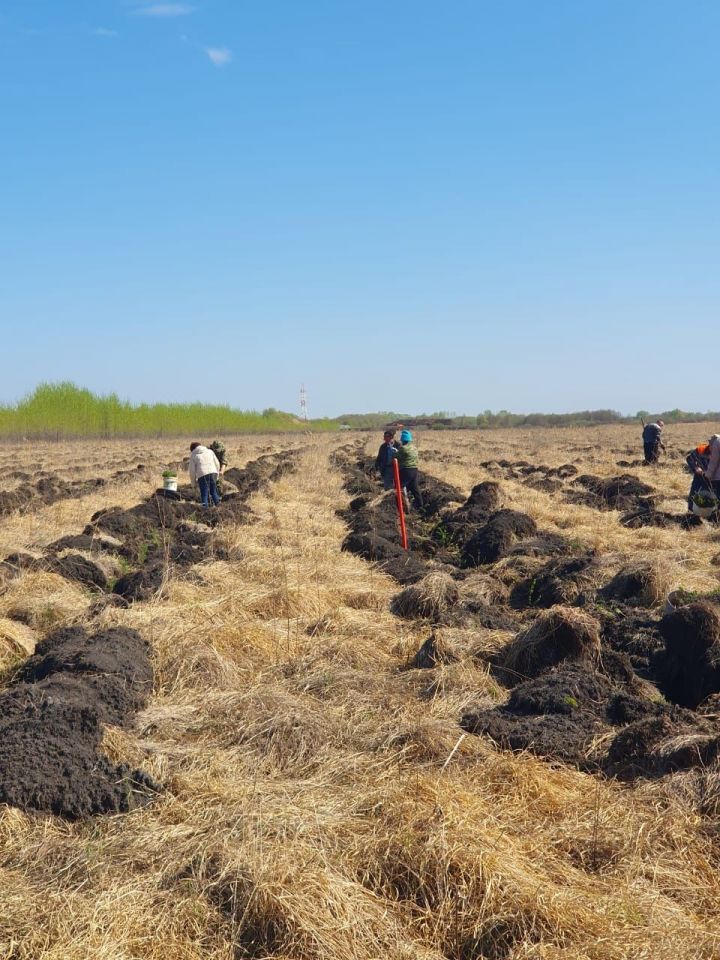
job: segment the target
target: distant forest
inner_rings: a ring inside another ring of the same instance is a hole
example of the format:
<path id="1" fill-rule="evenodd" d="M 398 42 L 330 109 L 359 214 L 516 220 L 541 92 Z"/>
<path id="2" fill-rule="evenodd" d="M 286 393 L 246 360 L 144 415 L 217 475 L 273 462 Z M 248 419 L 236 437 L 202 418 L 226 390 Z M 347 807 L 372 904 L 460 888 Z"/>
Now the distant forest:
<path id="1" fill-rule="evenodd" d="M 625 416 L 614 410 L 602 409 L 571 412 L 562 414 L 544 413 L 514 413 L 504 410 L 495 413 L 489 410 L 474 416 L 463 415 L 459 416 L 443 412 L 428 414 L 404 414 L 386 411 L 364 414 L 346 414 L 336 419 L 341 424 L 354 429 L 380 429 L 388 425 L 404 425 L 410 427 L 424 427 L 435 430 L 589 426 L 609 424 L 630 424 L 662 418 L 666 423 L 688 423 L 720 420 L 720 412 L 690 412 L 677 409 L 656 413 L 642 410 L 631 416 Z"/>

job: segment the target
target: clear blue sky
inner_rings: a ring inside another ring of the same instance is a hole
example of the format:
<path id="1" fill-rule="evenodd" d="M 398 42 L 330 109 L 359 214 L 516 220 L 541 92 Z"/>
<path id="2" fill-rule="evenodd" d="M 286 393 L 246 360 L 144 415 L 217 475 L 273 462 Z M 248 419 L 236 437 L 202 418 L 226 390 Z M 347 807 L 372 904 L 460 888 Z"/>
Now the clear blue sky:
<path id="1" fill-rule="evenodd" d="M 15 400 L 41 380 L 67 379 L 130 399 L 226 401 L 240 407 L 297 409 L 299 385 L 306 382 L 311 415 L 373 410 L 477 412 L 486 408 L 518 410 L 720 408 L 713 368 L 720 342 L 720 3 L 714 0 L 218 0 L 5 0 L 0 5 L 0 319 L 2 326 L 2 400 Z"/>

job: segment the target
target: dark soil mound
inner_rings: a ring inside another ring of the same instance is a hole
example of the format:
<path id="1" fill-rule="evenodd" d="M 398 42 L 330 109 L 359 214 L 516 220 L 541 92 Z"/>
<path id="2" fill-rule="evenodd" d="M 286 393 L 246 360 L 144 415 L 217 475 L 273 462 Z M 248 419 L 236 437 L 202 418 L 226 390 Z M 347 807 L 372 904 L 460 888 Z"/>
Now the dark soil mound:
<path id="1" fill-rule="evenodd" d="M 593 670 L 583 669 L 575 666 L 565 665 L 538 678 L 520 684 L 513 689 L 505 709 L 516 714 L 561 714 L 572 716 L 580 709 L 603 719 L 606 713 L 606 704 L 613 695 L 615 689 L 610 681 Z"/>
<path id="2" fill-rule="evenodd" d="M 701 602 L 681 607 L 661 619 L 659 630 L 665 642 L 665 649 L 657 652 L 652 659 L 651 665 L 655 671 L 659 685 L 667 698 L 682 706 L 696 708 L 707 697 L 720 691 L 720 610 L 709 603 Z"/>
<path id="3" fill-rule="evenodd" d="M 549 557 L 572 556 L 577 550 L 577 545 L 560 534 L 548 531 L 539 531 L 537 535 L 517 542 L 507 551 L 507 556 Z"/>
<path id="4" fill-rule="evenodd" d="M 548 476 L 556 476 L 565 479 L 576 476 L 578 473 L 577 467 L 572 464 L 564 464 L 556 468 L 552 468 L 548 472 Z"/>
<path id="5" fill-rule="evenodd" d="M 586 555 L 582 557 L 550 561 L 533 576 L 522 581 L 513 588 L 510 597 L 511 605 L 518 610 L 529 607 L 548 608 L 558 604 L 571 604 L 576 601 L 582 592 L 590 588 L 593 582 L 590 573 L 593 561 L 593 555 Z"/>
<path id="6" fill-rule="evenodd" d="M 79 550 L 87 552 L 114 552 L 120 544 L 112 538 L 108 538 L 100 536 L 93 536 L 86 534 L 78 534 L 76 535 L 67 535 L 53 542 L 46 547 L 46 553 L 57 553 L 67 550 Z"/>
<path id="7" fill-rule="evenodd" d="M 39 643 L 34 654 L 25 661 L 16 675 L 16 681 L 32 684 L 63 674 L 76 674 L 83 683 L 92 679 L 98 682 L 94 685 L 95 697 L 90 699 L 102 720 L 121 725 L 126 722 L 144 705 L 152 690 L 153 672 L 149 657 L 149 645 L 136 631 L 125 628 L 115 628 L 89 636 L 83 627 L 72 627 L 57 631 Z M 122 697 L 118 695 L 118 689 L 123 691 Z M 107 696 L 102 692 L 107 687 Z"/>
<path id="8" fill-rule="evenodd" d="M 425 577 L 430 571 L 428 564 L 410 552 L 402 550 L 385 561 L 381 564 L 382 570 L 401 584 L 408 584 L 415 583 Z"/>
<path id="9" fill-rule="evenodd" d="M 666 512 L 655 510 L 652 505 L 645 505 L 640 509 L 631 511 L 622 515 L 619 521 L 625 526 L 631 529 L 636 529 L 647 527 L 668 528 L 676 526 L 686 530 L 696 528 L 703 525 L 702 518 L 688 512 L 680 514 L 670 514 Z"/>
<path id="10" fill-rule="evenodd" d="M 442 543 L 449 543 L 464 544 L 482 525 L 486 524 L 492 513 L 497 511 L 500 501 L 500 494 L 499 485 L 492 481 L 486 481 L 475 486 L 467 500 L 456 510 L 443 516 L 432 532 L 433 538 Z"/>
<path id="11" fill-rule="evenodd" d="M 156 596 L 162 587 L 165 577 L 165 566 L 161 563 L 157 563 L 124 575 L 117 580 L 113 587 L 112 593 L 129 601 L 144 601 Z"/>
<path id="12" fill-rule="evenodd" d="M 460 604 L 451 610 L 445 621 L 448 625 L 465 626 L 476 626 L 493 630 L 512 630 L 517 629 L 517 623 L 511 612 L 502 604 L 486 602 L 475 599 L 462 599 Z"/>
<path id="13" fill-rule="evenodd" d="M 575 480 L 575 484 L 582 486 L 586 492 L 571 491 L 566 494 L 567 502 L 584 504 L 602 510 L 638 511 L 649 506 L 649 497 L 655 492 L 653 487 L 628 474 L 624 474 L 610 478 L 604 478 L 591 475 L 582 475 Z"/>
<path id="14" fill-rule="evenodd" d="M 144 773 L 113 764 L 99 752 L 102 730 L 98 714 L 90 707 L 74 698 L 48 696 L 42 685 L 23 685 L 12 688 L 0 695 L 0 801 L 27 810 L 45 811 L 72 819 L 103 813 L 124 812 L 144 801 L 155 787 Z"/>
<path id="15" fill-rule="evenodd" d="M 501 711 L 478 714 L 465 714 L 461 721 L 461 727 L 468 732 L 476 734 L 485 734 L 502 748 L 514 751 L 528 751 L 540 757 L 572 763 L 585 771 L 594 767 L 587 761 L 587 750 L 594 736 L 605 729 L 594 717 L 582 713 L 574 717 L 557 714 L 518 717 Z"/>
<path id="16" fill-rule="evenodd" d="M 43 559 L 24 552 L 14 552 L 6 557 L 0 566 L 4 574 L 11 578 L 18 575 L 22 570 L 40 569 L 43 565 Z"/>
<path id="17" fill-rule="evenodd" d="M 101 589 L 105 589 L 107 585 L 107 577 L 98 565 L 80 554 L 69 553 L 62 557 L 51 557 L 46 562 L 46 568 L 52 572 L 58 573 L 67 579 L 80 583 L 86 586 Z"/>
<path id="18" fill-rule="evenodd" d="M 516 541 L 536 534 L 537 528 L 534 520 L 527 515 L 510 509 L 504 509 L 497 512 L 468 540 L 463 549 L 461 558 L 462 566 L 472 567 L 493 562 L 502 557 Z"/>
<path id="19" fill-rule="evenodd" d="M 480 510 L 489 515 L 500 507 L 500 489 L 499 484 L 493 481 L 484 481 L 474 486 L 464 505 L 461 509 L 469 509 Z"/>
<path id="20" fill-rule="evenodd" d="M 422 513 L 424 517 L 428 518 L 437 516 L 441 510 L 451 503 L 461 503 L 464 498 L 460 490 L 452 485 L 427 474 L 420 470 L 418 474 L 418 485 L 422 495 L 424 503 Z"/>
<path id="21" fill-rule="evenodd" d="M 650 616 L 646 611 L 619 603 L 614 603 L 611 608 L 603 604 L 586 608 L 601 622 L 601 636 L 604 647 L 627 655 L 634 670 L 644 677 L 650 677 L 652 673 L 650 666 L 651 659 L 657 651 L 663 649 L 663 642 L 658 631 L 658 621 Z"/>
<path id="22" fill-rule="evenodd" d="M 369 532 L 359 532 L 353 531 L 347 535 L 342 545 L 342 550 L 356 554 L 371 562 L 381 562 L 400 555 L 403 551 L 401 546 L 397 543 L 390 541 L 387 537 Z"/>
<path id="23" fill-rule="evenodd" d="M 34 656 L 29 658 L 18 673 L 15 684 L 0 694 L 0 800 L 27 810 L 46 811 L 74 819 L 100 813 L 124 811 L 147 799 L 157 787 L 142 771 L 132 771 L 124 765 L 116 766 L 100 753 L 103 723 L 126 724 L 146 701 L 152 685 L 152 669 L 148 655 L 148 644 L 134 631 L 120 627 L 90 636 L 80 627 L 58 631 L 40 643 Z"/>
<path id="24" fill-rule="evenodd" d="M 527 630 L 522 632 L 494 656 L 495 672 L 500 680 L 511 685 L 521 679 L 538 676 L 566 660 L 592 667 L 597 664 L 600 653 L 599 623 L 587 614 L 573 608 L 557 607 L 539 615 Z"/>
<path id="25" fill-rule="evenodd" d="M 576 667 L 565 666 L 516 687 L 507 705 L 494 709 L 467 713 L 462 717 L 461 726 L 468 732 L 487 735 L 505 749 L 530 751 L 540 756 L 573 763 L 582 769 L 593 769 L 597 764 L 588 758 L 588 751 L 594 737 L 608 729 L 608 723 L 604 716 L 604 704 L 614 691 L 610 682 L 596 674 Z"/>
<path id="26" fill-rule="evenodd" d="M 642 777 L 656 777 L 696 766 L 704 767 L 715 761 L 720 754 L 720 736 L 707 721 L 692 714 L 688 711 L 681 711 L 676 708 L 664 708 L 655 716 L 647 717 L 630 724 L 619 732 L 609 746 L 605 767 L 607 774 L 626 780 Z"/>
<path id="27" fill-rule="evenodd" d="M 704 764 L 720 753 L 720 738 L 706 720 L 696 718 L 691 712 L 638 697 L 628 692 L 624 686 L 583 667 L 565 664 L 537 678 L 518 685 L 512 692 L 506 705 L 499 708 L 469 712 L 462 718 L 461 726 L 469 732 L 487 734 L 505 749 L 530 751 L 544 757 L 570 762 L 585 770 L 602 769 L 610 775 L 630 779 L 642 776 L 658 776 L 677 769 Z M 592 743 L 599 734 L 607 733 L 617 726 L 622 726 L 605 753 L 601 744 Z"/>
<path id="28" fill-rule="evenodd" d="M 524 484 L 532 489 L 551 494 L 557 492 L 563 488 L 563 484 L 561 480 L 555 479 L 540 475 L 538 476 L 531 475 L 524 480 Z"/>

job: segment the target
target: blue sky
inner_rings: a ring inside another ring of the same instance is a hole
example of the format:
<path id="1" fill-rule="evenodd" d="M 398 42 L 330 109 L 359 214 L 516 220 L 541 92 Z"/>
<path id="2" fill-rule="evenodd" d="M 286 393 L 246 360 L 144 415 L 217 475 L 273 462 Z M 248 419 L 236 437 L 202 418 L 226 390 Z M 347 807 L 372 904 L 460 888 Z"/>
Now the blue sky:
<path id="1" fill-rule="evenodd" d="M 0 5 L 0 309 L 3 355 L 2 401 L 17 399 L 41 380 L 71 379 L 92 389 L 136 400 L 220 400 L 240 407 L 297 409 L 300 382 L 306 382 L 311 415 L 382 409 L 475 413 L 486 408 L 516 410 L 719 408 L 711 371 L 720 340 L 720 3 L 654 0 L 198 0 L 182 3 L 124 0 L 4 0 Z"/>

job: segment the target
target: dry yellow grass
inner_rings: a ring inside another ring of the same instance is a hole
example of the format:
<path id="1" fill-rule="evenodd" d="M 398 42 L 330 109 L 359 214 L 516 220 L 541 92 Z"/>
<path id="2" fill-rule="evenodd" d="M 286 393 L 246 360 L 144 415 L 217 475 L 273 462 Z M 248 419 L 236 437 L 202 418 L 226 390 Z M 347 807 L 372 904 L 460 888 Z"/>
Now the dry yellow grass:
<path id="1" fill-rule="evenodd" d="M 101 613 L 98 623 L 134 626 L 152 642 L 156 664 L 156 693 L 131 733 L 108 729 L 105 742 L 112 757 L 139 763 L 166 786 L 153 805 L 130 814 L 76 824 L 0 809 L 0 955 L 19 960 L 160 960 L 231 960 L 246 957 L 304 960 L 622 960 L 709 960 L 720 956 L 720 888 L 717 845 L 706 815 L 666 783 L 627 788 L 529 757 L 501 754 L 479 738 L 462 735 L 456 719 L 467 703 L 500 695 L 485 669 L 470 658 L 429 671 L 400 669 L 428 635 L 427 627 L 392 617 L 388 606 L 398 587 L 359 558 L 339 552 L 346 528 L 334 512 L 348 502 L 339 475 L 327 466 L 332 437 L 310 442 L 297 473 L 250 501 L 259 522 L 221 531 L 232 559 L 203 564 L 170 585 L 164 599 Z M 711 532 L 625 531 L 614 516 L 569 506 L 515 483 L 502 483 L 505 496 L 545 527 L 567 531 L 602 551 L 632 558 L 639 549 L 676 565 L 686 586 L 714 585 Z M 475 464 L 505 448 L 507 457 L 563 463 L 588 436 L 540 430 L 533 434 L 422 436 L 420 450 L 438 452 L 426 468 L 466 490 L 486 474 Z M 27 572 L 0 599 L 0 617 L 8 617 L 24 592 L 31 629 L 46 631 L 29 597 L 62 608 L 59 624 L 83 615 L 86 595 L 69 597 L 67 584 Z M 593 445 L 587 472 L 618 473 Z M 477 640 L 491 646 L 508 638 L 488 635 Z M 23 540 L 10 523 L 10 541 Z"/>

